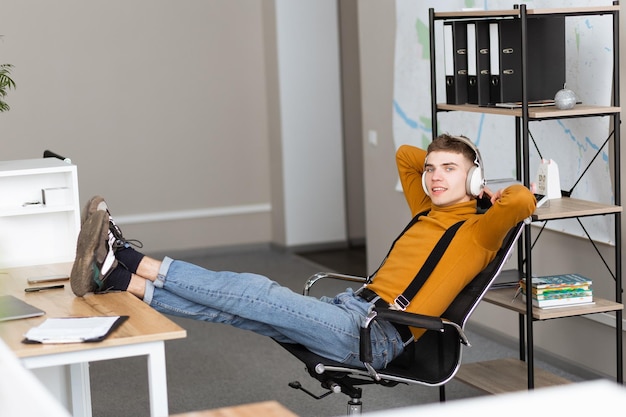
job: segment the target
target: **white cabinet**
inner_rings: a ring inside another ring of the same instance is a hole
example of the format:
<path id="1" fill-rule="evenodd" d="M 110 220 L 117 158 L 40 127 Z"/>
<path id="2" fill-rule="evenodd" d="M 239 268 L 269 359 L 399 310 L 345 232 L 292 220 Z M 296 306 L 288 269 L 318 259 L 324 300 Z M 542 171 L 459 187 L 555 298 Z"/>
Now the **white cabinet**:
<path id="1" fill-rule="evenodd" d="M 80 211 L 78 189 L 77 170 L 76 166 L 56 158 L 43 158 L 23 160 L 0 161 L 0 268 L 4 268 L 64 262 L 71 262 L 75 259 L 76 241 L 80 227 Z M 42 189 L 47 197 L 45 203 Z"/>

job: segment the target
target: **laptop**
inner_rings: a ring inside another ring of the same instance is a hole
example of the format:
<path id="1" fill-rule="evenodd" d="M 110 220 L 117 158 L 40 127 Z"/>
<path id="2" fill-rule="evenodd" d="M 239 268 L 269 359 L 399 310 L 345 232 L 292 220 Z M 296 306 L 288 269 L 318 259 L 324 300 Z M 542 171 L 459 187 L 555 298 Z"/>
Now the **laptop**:
<path id="1" fill-rule="evenodd" d="M 0 322 L 5 321 L 41 316 L 46 313 L 44 311 L 25 302 L 11 295 L 2 295 L 0 298 Z"/>

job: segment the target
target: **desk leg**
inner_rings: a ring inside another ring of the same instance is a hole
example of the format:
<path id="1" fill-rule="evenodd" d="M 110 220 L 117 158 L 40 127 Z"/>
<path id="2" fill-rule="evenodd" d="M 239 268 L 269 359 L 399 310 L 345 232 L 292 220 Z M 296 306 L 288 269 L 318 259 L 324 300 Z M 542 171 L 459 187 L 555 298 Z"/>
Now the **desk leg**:
<path id="1" fill-rule="evenodd" d="M 158 346 L 151 350 L 147 357 L 148 376 L 149 384 L 149 396 L 151 417 L 168 417 L 168 403 L 165 354 L 164 345 L 162 341 Z"/>
<path id="2" fill-rule="evenodd" d="M 71 365 L 73 406 L 79 408 L 73 410 L 75 416 L 91 417 L 91 403 L 88 362 L 94 361 L 147 355 L 148 376 L 151 417 L 168 417 L 168 402 L 164 340 L 117 346 L 109 346 L 99 349 L 84 350 L 23 358 L 22 363 L 26 368 L 31 369 L 63 365 Z M 85 366 L 80 368 L 81 363 Z"/>
<path id="3" fill-rule="evenodd" d="M 73 417 L 92 417 L 90 384 L 89 363 L 78 363 L 69 365 L 70 369 L 72 412 Z"/>

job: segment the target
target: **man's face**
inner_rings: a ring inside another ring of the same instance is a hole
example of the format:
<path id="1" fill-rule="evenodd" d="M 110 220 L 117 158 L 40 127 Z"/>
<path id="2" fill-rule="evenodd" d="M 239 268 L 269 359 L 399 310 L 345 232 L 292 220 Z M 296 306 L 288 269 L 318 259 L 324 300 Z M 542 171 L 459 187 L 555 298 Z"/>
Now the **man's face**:
<path id="1" fill-rule="evenodd" d="M 448 206 L 459 203 L 470 201 L 471 197 L 466 191 L 466 184 L 467 174 L 473 163 L 465 158 L 462 154 L 444 151 L 432 151 L 427 157 L 425 167 L 425 183 L 430 195 L 431 201 L 438 206 Z"/>

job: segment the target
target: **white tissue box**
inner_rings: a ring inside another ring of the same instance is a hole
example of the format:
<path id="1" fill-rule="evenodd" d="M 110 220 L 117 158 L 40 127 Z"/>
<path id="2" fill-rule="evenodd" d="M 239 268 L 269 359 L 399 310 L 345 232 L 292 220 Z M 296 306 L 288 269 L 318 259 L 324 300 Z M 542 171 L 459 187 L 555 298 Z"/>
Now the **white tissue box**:
<path id="1" fill-rule="evenodd" d="M 46 188 L 42 189 L 42 204 L 49 206 L 59 206 L 71 204 L 70 203 L 71 196 L 69 187 L 58 187 L 54 188 Z"/>

